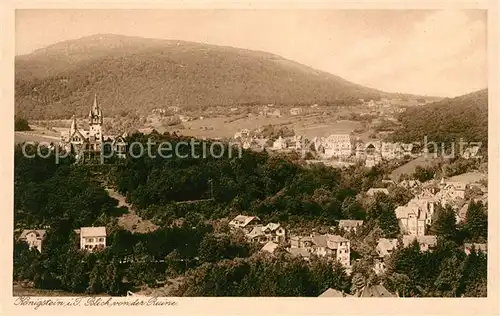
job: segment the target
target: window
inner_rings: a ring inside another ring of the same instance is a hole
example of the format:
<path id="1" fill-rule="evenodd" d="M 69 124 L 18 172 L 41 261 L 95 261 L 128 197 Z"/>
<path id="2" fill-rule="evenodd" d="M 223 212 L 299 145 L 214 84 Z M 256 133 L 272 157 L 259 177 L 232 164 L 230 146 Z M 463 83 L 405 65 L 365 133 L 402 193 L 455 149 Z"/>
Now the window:
<path id="1" fill-rule="evenodd" d="M 102 237 L 101 237 L 97 240 L 100 242 L 104 242 L 104 238 Z"/>
<path id="2" fill-rule="evenodd" d="M 91 243 L 94 242 L 93 238 L 87 238 L 87 242 Z"/>

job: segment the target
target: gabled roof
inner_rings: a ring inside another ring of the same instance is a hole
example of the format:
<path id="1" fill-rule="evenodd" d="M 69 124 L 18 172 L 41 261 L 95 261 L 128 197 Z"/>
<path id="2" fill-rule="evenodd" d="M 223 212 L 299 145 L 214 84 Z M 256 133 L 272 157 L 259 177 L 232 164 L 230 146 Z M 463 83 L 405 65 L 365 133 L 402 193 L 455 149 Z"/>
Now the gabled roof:
<path id="1" fill-rule="evenodd" d="M 313 236 L 312 239 L 313 244 L 318 247 L 327 247 L 327 242 L 326 235 L 316 235 L 318 236 Z"/>
<path id="2" fill-rule="evenodd" d="M 247 235 L 247 237 L 252 238 L 253 238 L 265 235 L 265 233 L 263 231 L 263 227 L 261 226 L 255 226 Z"/>
<path id="3" fill-rule="evenodd" d="M 419 244 L 425 244 L 429 246 L 430 247 L 435 247 L 437 244 L 437 240 L 436 236 L 432 235 L 417 236 L 411 235 L 403 235 L 403 241 L 404 247 L 407 247 L 416 239 Z"/>
<path id="4" fill-rule="evenodd" d="M 102 227 L 81 227 L 80 230 L 80 236 L 83 237 L 89 237 L 102 236 L 106 236 L 106 227 Z"/>
<path id="5" fill-rule="evenodd" d="M 70 136 L 69 134 L 69 139 L 71 140 L 75 135 L 79 136 L 83 139 L 81 140 L 84 141 L 89 137 L 84 136 L 82 132 L 80 130 L 76 129 L 75 130 Z"/>
<path id="6" fill-rule="evenodd" d="M 377 245 L 376 250 L 380 257 L 384 257 L 391 254 L 392 250 L 393 250 L 397 247 L 398 241 L 397 239 L 394 239 L 380 238 Z"/>
<path id="7" fill-rule="evenodd" d="M 320 295 L 318 296 L 321 297 L 341 297 L 352 296 L 344 293 L 335 289 L 329 288 L 327 290 Z"/>
<path id="8" fill-rule="evenodd" d="M 271 231 L 275 231 L 277 229 L 281 226 L 279 223 L 268 223 L 264 228 L 263 226 L 263 230 L 266 231 L 268 228 Z"/>
<path id="9" fill-rule="evenodd" d="M 349 240 L 339 235 L 335 235 L 327 234 L 326 237 L 327 241 L 336 242 L 349 242 Z"/>
<path id="10" fill-rule="evenodd" d="M 244 227 L 249 224 L 252 220 L 257 219 L 255 220 L 260 220 L 258 217 L 254 216 L 237 215 L 230 223 L 231 224 L 236 224 L 240 226 Z"/>
<path id="11" fill-rule="evenodd" d="M 270 241 L 264 245 L 261 250 L 264 251 L 266 251 L 270 253 L 274 253 L 274 252 L 278 246 L 279 245 L 271 241 Z"/>
<path id="12" fill-rule="evenodd" d="M 415 214 L 419 220 L 425 220 L 426 216 L 426 213 L 419 206 L 410 204 L 411 205 L 403 206 L 398 206 L 395 210 L 395 214 L 397 219 L 401 219 L 408 218 L 410 214 Z"/>
<path id="13" fill-rule="evenodd" d="M 460 190 L 462 191 L 466 189 L 467 184 L 465 183 L 456 181 L 454 182 L 448 181 L 450 182 L 446 182 L 446 184 L 445 189 L 452 188 L 456 190 Z"/>
<path id="14" fill-rule="evenodd" d="M 341 236 L 337 235 L 325 234 L 326 235 L 321 235 L 313 236 L 312 239 L 313 244 L 317 247 L 326 247 L 333 248 L 328 246 L 328 242 L 340 243 L 341 242 L 349 242 L 349 240 Z"/>
<path id="15" fill-rule="evenodd" d="M 380 285 L 368 286 L 366 287 L 362 290 L 361 297 L 394 297 L 394 295 L 389 292 L 385 287 L 379 284 Z"/>
<path id="16" fill-rule="evenodd" d="M 467 213 L 469 205 L 468 203 L 467 203 L 463 205 L 457 213 L 458 218 L 461 220 L 465 220 L 466 218 Z"/>
<path id="17" fill-rule="evenodd" d="M 32 232 L 34 232 L 36 235 L 38 239 L 44 239 L 46 234 L 46 230 L 36 229 L 24 229 L 19 237 L 21 239 L 25 239 L 28 234 Z"/>

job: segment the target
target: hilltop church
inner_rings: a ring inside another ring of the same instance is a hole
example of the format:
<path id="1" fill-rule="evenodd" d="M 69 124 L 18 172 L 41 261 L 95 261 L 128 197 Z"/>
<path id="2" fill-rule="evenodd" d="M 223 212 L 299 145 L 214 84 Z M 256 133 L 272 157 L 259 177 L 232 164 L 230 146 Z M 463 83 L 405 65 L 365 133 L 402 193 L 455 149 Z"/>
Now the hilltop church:
<path id="1" fill-rule="evenodd" d="M 91 156 L 96 154 L 100 154 L 105 143 L 109 143 L 120 158 L 125 158 L 126 144 L 124 140 L 125 135 L 117 136 L 103 136 L 103 116 L 102 111 L 97 101 L 97 97 L 95 93 L 93 104 L 89 112 L 88 118 L 89 122 L 89 130 L 79 129 L 75 115 L 72 117 L 70 129 L 61 133 L 61 139 L 60 143 L 63 148 L 68 151 L 75 152 L 78 160 L 80 154 L 87 154 Z"/>

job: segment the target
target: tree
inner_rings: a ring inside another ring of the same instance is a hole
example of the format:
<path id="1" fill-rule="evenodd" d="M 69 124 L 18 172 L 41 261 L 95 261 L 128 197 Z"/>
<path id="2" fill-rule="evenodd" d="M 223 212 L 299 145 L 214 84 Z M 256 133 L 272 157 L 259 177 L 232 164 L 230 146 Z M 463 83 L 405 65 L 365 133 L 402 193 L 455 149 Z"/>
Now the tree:
<path id="1" fill-rule="evenodd" d="M 485 208 L 481 202 L 476 203 L 473 201 L 471 201 L 468 207 L 466 215 L 466 219 L 465 230 L 468 236 L 473 242 L 484 242 L 487 240 L 488 230 L 488 217 Z"/>
<path id="2" fill-rule="evenodd" d="M 347 197 L 346 197 L 342 203 L 342 207 L 341 207 L 344 218 L 360 220 L 365 219 L 366 215 L 365 211 L 363 209 L 361 204 L 357 201 L 355 197 L 349 196 Z"/>
<path id="3" fill-rule="evenodd" d="M 379 225 L 383 232 L 385 237 L 388 238 L 396 238 L 398 234 L 399 236 L 400 230 L 399 223 L 394 211 L 390 211 L 384 210 L 380 216 L 378 220 Z"/>
<path id="4" fill-rule="evenodd" d="M 324 258 L 315 258 L 311 263 L 310 271 L 311 275 L 311 281 L 317 286 L 318 294 L 323 293 L 326 289 L 331 288 L 336 289 L 340 291 L 348 291 L 350 287 L 350 282 L 345 270 L 339 262 L 336 262 L 332 268 L 332 263 Z"/>
<path id="5" fill-rule="evenodd" d="M 16 131 L 30 131 L 31 129 L 27 120 L 23 118 L 15 118 L 14 129 Z"/>
<path id="6" fill-rule="evenodd" d="M 106 267 L 105 274 L 103 277 L 103 286 L 106 292 L 111 295 L 117 295 L 122 293 L 123 289 L 123 285 L 122 281 L 123 277 L 123 272 L 120 266 L 119 260 L 117 258 L 113 258 Z"/>
<path id="7" fill-rule="evenodd" d="M 434 178 L 435 170 L 431 167 L 427 167 L 417 166 L 413 174 L 413 177 L 418 180 L 422 182 L 424 182 L 430 180 Z"/>
<path id="8" fill-rule="evenodd" d="M 459 259 L 455 256 L 444 259 L 444 260 L 440 268 L 441 273 L 438 276 L 434 284 L 437 290 L 441 296 L 452 297 L 458 296 L 460 285 L 460 280 L 462 277 L 462 265 Z"/>
<path id="9" fill-rule="evenodd" d="M 445 208 L 438 207 L 436 211 L 436 218 L 433 222 L 431 226 L 431 231 L 433 231 L 436 235 L 441 236 L 448 239 L 452 239 L 456 238 L 457 230 L 455 212 L 448 204 Z"/>
<path id="10" fill-rule="evenodd" d="M 389 197 L 394 204 L 395 205 L 404 205 L 406 204 L 414 197 L 410 190 L 405 188 L 401 186 L 393 186 L 389 188 Z"/>
<path id="11" fill-rule="evenodd" d="M 103 277 L 105 274 L 105 268 L 100 262 L 96 262 L 96 263 L 93 267 L 90 273 L 89 279 L 89 283 L 87 289 L 87 293 L 95 294 L 99 293 L 103 293 L 105 289 L 105 287 L 103 283 Z"/>
<path id="12" fill-rule="evenodd" d="M 357 273 L 353 275 L 352 282 L 351 293 L 354 293 L 354 295 L 359 296 L 360 296 L 362 291 L 366 285 L 366 279 L 361 273 Z"/>
<path id="13" fill-rule="evenodd" d="M 464 296 L 471 297 L 485 297 L 487 293 L 487 259 L 485 254 L 473 250 L 467 257 L 463 265 L 463 272 L 462 277 L 460 281 L 460 291 Z"/>
<path id="14" fill-rule="evenodd" d="M 402 273 L 392 273 L 386 278 L 386 282 L 384 283 L 389 291 L 397 293 L 401 297 L 412 297 L 417 290 L 414 284 L 411 280 L 406 274 Z"/>

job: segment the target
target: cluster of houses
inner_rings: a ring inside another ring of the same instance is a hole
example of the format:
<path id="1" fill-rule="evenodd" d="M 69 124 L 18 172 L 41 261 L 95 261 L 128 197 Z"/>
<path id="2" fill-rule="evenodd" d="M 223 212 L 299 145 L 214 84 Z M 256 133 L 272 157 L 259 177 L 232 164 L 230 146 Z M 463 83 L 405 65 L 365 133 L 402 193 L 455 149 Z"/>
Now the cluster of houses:
<path id="1" fill-rule="evenodd" d="M 272 117 L 281 117 L 281 113 L 280 109 L 274 108 L 274 104 L 267 104 L 269 105 L 264 105 L 260 111 L 259 110 L 259 115 L 263 116 Z"/>
<path id="2" fill-rule="evenodd" d="M 106 238 L 107 236 L 105 227 L 82 227 L 73 231 L 79 235 L 80 245 L 80 249 L 90 252 L 103 249 L 106 247 Z M 42 252 L 42 246 L 47 234 L 45 229 L 24 229 L 21 233 L 18 239 L 28 244 L 29 249 L 36 249 L 40 252 Z"/>
<path id="3" fill-rule="evenodd" d="M 405 205 L 399 206 L 394 210 L 402 235 L 402 246 L 407 247 L 416 241 L 419 245 L 422 252 L 431 251 L 437 246 L 437 239 L 435 235 L 428 235 L 427 229 L 432 223 L 433 217 L 438 205 L 444 206 L 450 205 L 456 210 L 457 222 L 464 220 L 468 204 L 464 202 L 466 197 L 465 190 L 474 184 L 454 181 L 446 181 L 442 179 L 437 186 L 426 186 L 417 180 L 404 180 L 398 184 L 419 193 Z M 292 255 L 309 261 L 312 256 L 325 257 L 339 263 L 346 268 L 346 272 L 351 273 L 351 243 L 349 239 L 336 234 L 328 234 L 289 235 L 285 227 L 278 223 L 268 223 L 264 225 L 257 216 L 237 215 L 229 224 L 232 229 L 243 231 L 248 240 L 262 245 L 261 251 L 272 253 L 281 245 Z M 106 227 L 83 227 L 74 231 L 79 235 L 80 249 L 90 252 L 106 248 Z M 387 260 L 398 246 L 398 239 L 380 238 L 377 243 L 373 270 L 380 275 L 386 271 Z M 43 242 L 47 234 L 45 229 L 24 229 L 18 239 L 26 242 L 30 249 L 36 248 L 40 253 L 43 248 Z M 347 232 L 356 233 L 363 225 L 363 220 L 351 220 L 345 219 L 338 222 L 338 228 Z M 465 243 L 464 250 L 467 255 L 473 250 L 487 252 L 487 243 Z M 368 196 L 390 193 L 386 188 L 373 188 L 366 192 Z M 487 197 L 487 190 L 484 186 L 480 186 L 484 194 L 482 201 Z M 327 291 L 324 296 L 332 294 Z"/>
<path id="4" fill-rule="evenodd" d="M 259 136 L 247 129 L 244 129 L 234 134 L 234 139 L 240 141 L 244 149 L 259 149 L 268 148 L 275 151 L 293 151 L 314 150 L 321 159 L 337 159 L 345 161 L 365 161 L 366 167 L 372 167 L 379 164 L 385 160 L 400 159 L 411 154 L 412 148 L 412 144 L 397 143 L 374 141 L 365 143 L 348 134 L 333 134 L 327 137 L 315 137 L 311 141 L 301 135 L 296 135 L 288 137 L 279 136 L 273 140 Z"/>
<path id="5" fill-rule="evenodd" d="M 457 223 L 465 220 L 468 205 L 465 201 L 465 194 L 468 184 L 454 181 L 446 181 L 442 179 L 437 187 L 423 188 L 423 185 L 417 180 L 405 180 L 402 184 L 407 187 L 417 190 L 420 189 L 420 193 L 404 206 L 399 206 L 395 209 L 395 213 L 402 235 L 403 246 L 407 247 L 416 240 L 418 243 L 422 252 L 430 251 L 437 246 L 437 239 L 435 235 L 427 235 L 427 229 L 432 224 L 433 216 L 438 205 L 445 207 L 449 205 L 455 210 Z M 378 274 L 385 272 L 387 258 L 398 245 L 398 239 L 392 239 L 380 238 L 376 248 L 377 257 L 375 261 L 374 271 Z M 469 244 L 465 243 L 464 248 L 465 253 L 468 255 L 473 247 L 478 251 L 487 252 L 487 245 L 480 243 Z M 387 189 L 379 189 L 373 192 L 387 193 Z M 487 195 L 482 198 L 483 202 Z"/>
<path id="6" fill-rule="evenodd" d="M 244 149 L 256 149 L 261 150 L 265 148 L 275 151 L 280 151 L 284 152 L 293 151 L 314 151 L 320 159 L 327 161 L 334 159 L 341 161 L 353 163 L 364 160 L 366 167 L 373 167 L 385 160 L 401 159 L 407 156 L 411 155 L 413 146 L 410 144 L 375 141 L 363 142 L 349 134 L 333 134 L 327 137 L 316 137 L 310 140 L 301 135 L 296 135 L 288 137 L 279 136 L 273 140 L 258 135 L 258 131 L 252 132 L 246 128 L 234 134 L 234 139 L 240 142 Z"/>
<path id="7" fill-rule="evenodd" d="M 245 234 L 249 241 L 254 242 L 262 243 L 262 244 L 270 242 L 278 244 L 279 243 L 284 243 L 286 240 L 286 232 L 285 228 L 278 223 L 269 223 L 266 225 L 261 224 L 261 220 L 257 216 L 253 216 L 237 215 L 229 224 L 231 228 L 243 230 Z"/>
<path id="8" fill-rule="evenodd" d="M 342 236 L 330 234 L 311 234 L 307 236 L 288 236 L 285 228 L 278 223 L 270 223 L 263 225 L 258 217 L 252 216 L 238 215 L 228 224 L 234 229 L 239 229 L 244 231 L 249 241 L 263 244 L 262 250 L 273 254 L 279 245 L 290 245 L 286 250 L 293 255 L 308 260 L 313 255 L 330 258 L 334 261 L 339 262 L 348 269 L 351 267 L 350 260 L 350 241 Z M 362 225 L 362 221 L 343 222 L 345 229 L 355 229 Z"/>

